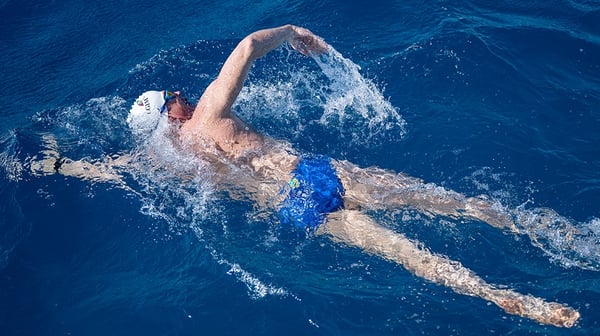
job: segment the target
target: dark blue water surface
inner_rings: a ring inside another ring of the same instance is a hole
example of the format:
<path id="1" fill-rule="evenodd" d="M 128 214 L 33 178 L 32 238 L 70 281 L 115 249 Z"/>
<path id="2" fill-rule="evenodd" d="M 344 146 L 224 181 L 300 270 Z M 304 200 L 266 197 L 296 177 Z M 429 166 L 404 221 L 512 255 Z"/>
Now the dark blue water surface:
<path id="1" fill-rule="evenodd" d="M 596 1 L 249 1 L 55 1 L 0 1 L 1 88 L 0 143 L 0 335 L 505 335 L 600 335 L 600 4 Z M 256 63 L 236 108 L 241 115 L 263 133 L 291 142 L 298 150 L 405 173 L 468 195 L 484 195 L 512 209 L 535 212 L 540 207 L 553 209 L 581 232 L 572 245 L 565 245 L 553 227 L 534 233 L 505 234 L 481 223 L 426 218 L 411 210 L 372 214 L 384 224 L 471 268 L 488 281 L 578 308 L 583 317 L 573 329 L 560 329 L 510 315 L 480 299 L 464 296 L 409 274 L 402 267 L 319 237 L 301 238 L 278 229 L 274 214 L 257 210 L 250 201 L 230 199 L 200 181 L 186 182 L 173 177 L 130 170 L 125 176 L 126 187 L 57 175 L 34 176 L 27 166 L 44 147 L 43 137 L 53 136 L 63 156 L 89 160 L 138 148 L 124 120 L 136 95 L 147 89 L 177 88 L 196 100 L 237 42 L 251 31 L 287 23 L 305 26 L 324 38 L 343 56 L 320 64 L 283 47 Z"/>

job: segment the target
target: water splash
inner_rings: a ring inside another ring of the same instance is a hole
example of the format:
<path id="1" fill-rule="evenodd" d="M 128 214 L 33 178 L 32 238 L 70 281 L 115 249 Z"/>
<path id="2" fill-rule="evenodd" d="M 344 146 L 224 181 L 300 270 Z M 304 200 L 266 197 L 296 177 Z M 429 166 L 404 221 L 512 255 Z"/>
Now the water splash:
<path id="1" fill-rule="evenodd" d="M 42 110 L 32 116 L 32 121 L 46 133 L 51 133 L 60 140 L 62 150 L 67 151 L 69 155 L 77 154 L 77 158 L 86 156 L 97 157 L 103 154 L 115 152 L 132 143 L 132 139 L 125 125 L 125 118 L 128 112 L 129 105 L 126 100 L 118 96 L 108 96 L 104 97 L 92 98 L 85 103 L 68 105 L 55 110 Z"/>
<path id="2" fill-rule="evenodd" d="M 595 218 L 586 223 L 579 223 L 559 215 L 556 211 L 546 208 L 532 208 L 534 194 L 538 191 L 531 182 L 514 185 L 507 182 L 509 180 L 507 174 L 494 172 L 490 167 L 484 167 L 476 170 L 463 180 L 475 187 L 477 192 L 481 192 L 490 196 L 488 203 L 494 204 L 493 210 L 497 213 L 510 215 L 517 224 L 518 233 L 528 236 L 532 244 L 543 251 L 552 261 L 566 268 L 577 267 L 585 270 L 600 271 L 600 219 Z M 524 195 L 528 199 L 524 202 L 516 200 L 517 195 Z M 523 203 L 515 207 L 509 205 Z"/>
<path id="3" fill-rule="evenodd" d="M 330 52 L 314 58 L 317 63 L 330 82 L 327 86 L 327 94 L 323 105 L 324 111 L 320 121 L 326 124 L 328 120 L 333 119 L 343 123 L 346 119 L 351 117 L 346 114 L 358 114 L 366 123 L 370 132 L 367 136 L 372 137 L 381 133 L 387 133 L 394 129 L 398 132 L 396 136 L 403 136 L 405 132 L 405 122 L 394 106 L 387 100 L 373 82 L 363 77 L 360 72 L 360 67 L 331 47 Z"/>
<path id="4" fill-rule="evenodd" d="M 554 210 L 545 208 L 537 208 L 532 210 L 517 209 L 516 214 L 517 222 L 522 233 L 528 235 L 533 245 L 539 248 L 554 261 L 567 268 L 576 267 L 586 270 L 600 271 L 600 219 L 595 218 L 585 223 L 576 224 L 568 219 L 557 214 Z"/>
<path id="5" fill-rule="evenodd" d="M 316 64 L 298 65 L 307 63 L 305 59 L 296 61 L 294 53 L 283 48 L 274 52 L 275 55 L 263 61 L 270 63 L 267 70 L 264 65 L 254 72 L 265 72 L 256 78 L 251 77 L 248 84 L 244 87 L 235 105 L 236 111 L 245 119 L 259 126 L 271 135 L 292 138 L 310 137 L 311 133 L 325 134 L 348 141 L 352 144 L 373 148 L 387 140 L 396 141 L 404 136 L 406 123 L 399 112 L 386 98 L 374 82 L 364 77 L 360 72 L 360 67 L 332 48 L 328 53 L 314 57 Z"/>
<path id="6" fill-rule="evenodd" d="M 211 177 L 213 173 L 208 162 L 196 156 L 193 152 L 182 149 L 173 136 L 173 128 L 167 125 L 162 125 L 153 135 L 151 141 L 140 144 L 133 152 L 134 159 L 129 169 L 129 173 L 139 185 L 138 189 L 142 190 L 142 213 L 166 221 L 169 225 L 172 231 L 188 230 L 193 226 L 206 220 L 217 213 L 219 208 L 214 206 L 215 192 L 216 188 Z"/>

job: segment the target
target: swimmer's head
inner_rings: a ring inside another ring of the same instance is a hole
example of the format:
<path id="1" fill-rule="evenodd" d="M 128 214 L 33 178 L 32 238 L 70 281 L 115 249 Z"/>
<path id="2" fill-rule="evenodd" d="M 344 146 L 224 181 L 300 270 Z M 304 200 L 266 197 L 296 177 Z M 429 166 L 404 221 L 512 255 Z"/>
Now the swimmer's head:
<path id="1" fill-rule="evenodd" d="M 168 114 L 167 103 L 173 100 L 177 97 L 178 93 L 174 93 L 170 91 L 146 91 L 136 99 L 130 110 L 127 120 L 127 122 L 133 133 L 137 136 L 141 136 L 146 137 L 151 135 L 158 126 L 162 118 L 163 119 L 167 120 Z"/>

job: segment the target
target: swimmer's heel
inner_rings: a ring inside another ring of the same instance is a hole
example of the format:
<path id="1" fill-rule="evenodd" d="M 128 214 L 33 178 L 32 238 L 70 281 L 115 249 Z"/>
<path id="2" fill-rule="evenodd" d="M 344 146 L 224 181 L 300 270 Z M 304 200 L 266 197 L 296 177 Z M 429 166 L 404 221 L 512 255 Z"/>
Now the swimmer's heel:
<path id="1" fill-rule="evenodd" d="M 580 313 L 576 310 L 560 303 L 552 302 L 547 302 L 539 298 L 529 295 L 523 295 L 507 290 L 496 290 L 493 296 L 490 300 L 508 313 L 532 319 L 540 323 L 561 327 L 569 328 L 574 326 L 580 318 Z"/>

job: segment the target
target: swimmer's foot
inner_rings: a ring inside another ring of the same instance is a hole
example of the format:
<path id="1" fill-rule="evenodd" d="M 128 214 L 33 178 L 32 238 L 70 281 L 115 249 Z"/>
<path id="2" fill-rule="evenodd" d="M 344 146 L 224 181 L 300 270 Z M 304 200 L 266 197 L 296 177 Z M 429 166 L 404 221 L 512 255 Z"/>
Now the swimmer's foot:
<path id="1" fill-rule="evenodd" d="M 532 319 L 540 323 L 545 324 L 569 328 L 574 326 L 577 322 L 580 316 L 579 312 L 571 308 L 558 303 L 549 303 L 537 298 L 529 296 L 523 297 L 503 297 L 496 301 L 497 305 L 508 313 Z"/>

